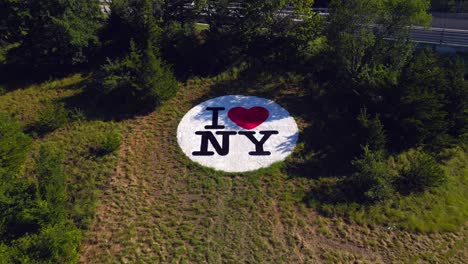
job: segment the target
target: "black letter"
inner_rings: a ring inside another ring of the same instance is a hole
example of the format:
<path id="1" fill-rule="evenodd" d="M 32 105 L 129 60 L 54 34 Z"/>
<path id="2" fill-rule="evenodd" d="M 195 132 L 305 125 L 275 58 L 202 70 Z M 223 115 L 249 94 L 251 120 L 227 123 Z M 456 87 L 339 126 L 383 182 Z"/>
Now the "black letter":
<path id="1" fill-rule="evenodd" d="M 229 139 L 230 135 L 235 135 L 237 132 L 229 131 L 217 131 L 215 135 L 222 135 L 222 147 L 218 142 L 215 136 L 211 132 L 207 131 L 198 131 L 194 134 L 202 136 L 201 143 L 200 151 L 196 151 L 191 154 L 197 156 L 210 156 L 214 155 L 214 152 L 208 150 L 208 143 L 209 141 L 217 153 L 222 156 L 226 156 L 229 152 Z"/>
<path id="2" fill-rule="evenodd" d="M 226 127 L 223 125 L 219 125 L 218 122 L 219 111 L 222 111 L 226 109 L 223 107 L 209 107 L 205 109 L 209 111 L 213 111 L 212 118 L 212 125 L 205 126 L 205 129 L 223 129 Z"/>
<path id="3" fill-rule="evenodd" d="M 264 135 L 260 141 L 259 141 L 254 137 L 255 132 L 245 131 L 239 131 L 238 134 L 243 135 L 245 135 L 255 146 L 256 150 L 252 152 L 249 152 L 249 155 L 258 156 L 267 156 L 272 154 L 268 151 L 264 151 L 263 146 L 265 142 L 269 139 L 271 135 L 278 134 L 280 133 L 277 131 L 264 131 L 258 132 L 263 135 Z"/>

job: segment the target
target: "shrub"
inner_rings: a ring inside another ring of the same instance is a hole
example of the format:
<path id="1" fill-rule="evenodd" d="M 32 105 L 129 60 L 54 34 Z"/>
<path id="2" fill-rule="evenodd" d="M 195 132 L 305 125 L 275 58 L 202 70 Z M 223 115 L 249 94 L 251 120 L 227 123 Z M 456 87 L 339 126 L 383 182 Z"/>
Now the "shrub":
<path id="1" fill-rule="evenodd" d="M 76 263 L 79 256 L 78 251 L 79 245 L 81 238 L 81 232 L 76 228 L 65 223 L 61 223 L 59 224 L 46 226 L 37 234 L 29 234 L 13 242 L 13 247 L 9 250 L 13 253 L 11 258 L 15 260 L 13 263 Z"/>
<path id="2" fill-rule="evenodd" d="M 397 163 L 399 167 L 399 174 L 398 187 L 400 192 L 419 192 L 427 190 L 431 188 L 439 186 L 446 181 L 446 176 L 440 165 L 435 159 L 435 158 L 420 149 L 413 149 L 399 155 L 397 159 Z"/>
<path id="3" fill-rule="evenodd" d="M 75 108 L 70 111 L 69 116 L 71 121 L 76 121 L 81 122 L 86 120 L 86 115 L 83 110 L 82 110 L 79 108 Z"/>
<path id="4" fill-rule="evenodd" d="M 392 182 L 394 171 L 389 167 L 385 161 L 384 156 L 382 151 L 371 151 L 367 145 L 364 149 L 364 154 L 359 158 L 352 161 L 352 164 L 354 168 L 354 172 L 351 178 L 351 183 L 356 194 L 361 199 L 367 201 L 374 201 L 383 200 L 391 195 L 393 191 Z"/>
<path id="5" fill-rule="evenodd" d="M 2 186 L 2 182 L 7 183 L 8 181 L 6 177 L 13 177 L 18 174 L 25 161 L 28 149 L 31 143 L 31 138 L 23 133 L 20 124 L 11 119 L 8 115 L 0 113 L 0 186 Z"/>
<path id="6" fill-rule="evenodd" d="M 44 102 L 44 108 L 39 112 L 37 120 L 33 125 L 33 131 L 39 134 L 44 134 L 52 131 L 57 129 L 61 127 L 68 122 L 69 111 L 65 109 L 64 103 L 59 103 L 48 101 Z"/>
<path id="7" fill-rule="evenodd" d="M 36 174 L 38 182 L 38 198 L 45 202 L 41 209 L 43 211 L 40 215 L 45 218 L 41 222 L 56 223 L 64 220 L 65 216 L 65 203 L 66 197 L 65 186 L 66 176 L 64 172 L 62 163 L 64 158 L 62 153 L 56 149 L 49 146 L 42 146 L 39 151 L 39 155 L 36 161 Z"/>
<path id="8" fill-rule="evenodd" d="M 122 137 L 120 131 L 116 130 L 111 130 L 113 131 L 107 132 L 104 136 L 104 138 L 102 143 L 98 152 L 101 154 L 108 154 L 113 152 L 117 150 L 121 144 L 122 142 Z"/>
<path id="9" fill-rule="evenodd" d="M 16 189 L 10 193 L 8 201 L 0 199 L 0 243 L 0 258 L 8 263 L 75 263 L 78 257 L 78 249 L 80 241 L 81 233 L 66 217 L 67 213 L 65 207 L 66 196 L 65 185 L 66 177 L 62 166 L 63 154 L 50 146 L 42 146 L 39 151 L 34 172 L 36 179 L 32 185 L 33 179 L 26 180 L 22 177 L 14 178 Z"/>

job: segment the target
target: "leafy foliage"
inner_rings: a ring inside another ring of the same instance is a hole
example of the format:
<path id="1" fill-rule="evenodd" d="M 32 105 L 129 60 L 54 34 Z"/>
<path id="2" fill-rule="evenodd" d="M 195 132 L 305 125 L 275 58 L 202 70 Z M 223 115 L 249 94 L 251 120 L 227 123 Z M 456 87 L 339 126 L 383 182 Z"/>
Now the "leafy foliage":
<path id="1" fill-rule="evenodd" d="M 130 51 L 130 43 L 133 39 L 138 49 L 142 49 L 148 45 L 150 45 L 154 53 L 158 55 L 160 36 L 162 32 L 159 19 L 161 15 L 158 9 L 161 3 L 157 0 L 133 0 L 127 1 L 121 0 L 111 1 L 110 8 L 111 11 L 101 37 L 104 42 L 104 51 L 108 57 L 115 57 L 120 58 Z"/>
<path id="2" fill-rule="evenodd" d="M 428 25 L 430 18 L 427 12 L 429 6 L 427 1 L 421 0 L 413 0 L 409 1 L 397 0 L 386 1 L 382 0 L 371 1 L 359 0 L 346 1 L 338 0 L 331 2 L 330 17 L 330 22 L 326 31 L 330 54 L 333 59 L 333 65 L 337 70 L 341 80 L 352 81 L 352 83 L 377 85 L 387 82 L 396 83 L 398 71 L 404 65 L 411 52 L 411 47 L 408 43 L 408 30 L 410 25 Z M 394 38 L 393 42 L 386 40 L 386 38 Z"/>
<path id="3" fill-rule="evenodd" d="M 8 43 L 21 43 L 18 47 L 8 51 L 9 60 L 18 64 L 34 66 L 36 70 L 45 70 L 40 67 L 59 69 L 57 66 L 69 66 L 86 61 L 88 52 L 98 43 L 97 33 L 102 21 L 103 15 L 100 9 L 100 4 L 98 0 L 86 1 L 67 1 L 57 0 L 25 1 L 7 0 L 2 2 L 2 12 L 7 12 L 5 16 L 0 16 L 0 30 Z"/>

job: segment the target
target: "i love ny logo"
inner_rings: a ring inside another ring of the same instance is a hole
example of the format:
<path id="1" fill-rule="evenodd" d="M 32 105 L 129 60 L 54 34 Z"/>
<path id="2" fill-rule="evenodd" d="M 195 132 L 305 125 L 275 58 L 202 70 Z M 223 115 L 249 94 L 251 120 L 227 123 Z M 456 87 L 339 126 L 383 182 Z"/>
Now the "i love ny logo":
<path id="1" fill-rule="evenodd" d="M 283 160 L 294 150 L 298 137 L 298 128 L 294 120 L 286 110 L 271 100 L 252 96 L 231 95 L 216 98 L 206 101 L 192 108 L 180 121 L 177 131 L 177 140 L 184 153 L 192 160 L 208 167 L 228 172 L 245 172 L 269 166 L 275 162 Z"/>

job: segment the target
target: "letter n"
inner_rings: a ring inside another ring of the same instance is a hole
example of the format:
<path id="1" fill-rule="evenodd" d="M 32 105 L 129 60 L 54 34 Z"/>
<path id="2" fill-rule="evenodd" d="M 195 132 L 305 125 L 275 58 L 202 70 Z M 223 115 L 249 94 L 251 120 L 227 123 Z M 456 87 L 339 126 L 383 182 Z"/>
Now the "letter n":
<path id="1" fill-rule="evenodd" d="M 197 156 L 213 156 L 215 153 L 212 151 L 208 151 L 208 146 L 210 142 L 214 149 L 220 156 L 226 156 L 229 152 L 230 143 L 229 143 L 231 135 L 236 135 L 237 133 L 233 131 L 218 131 L 214 134 L 218 135 L 222 135 L 222 143 L 220 144 L 217 139 L 212 132 L 206 131 L 198 131 L 194 133 L 197 135 L 201 135 L 201 142 L 200 151 L 196 151 L 191 154 Z"/>

